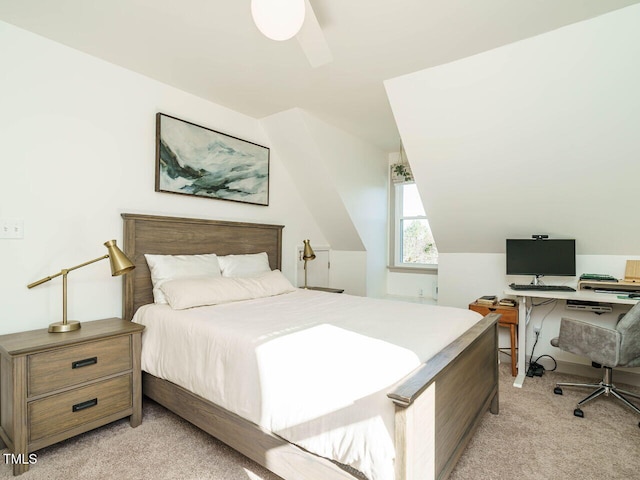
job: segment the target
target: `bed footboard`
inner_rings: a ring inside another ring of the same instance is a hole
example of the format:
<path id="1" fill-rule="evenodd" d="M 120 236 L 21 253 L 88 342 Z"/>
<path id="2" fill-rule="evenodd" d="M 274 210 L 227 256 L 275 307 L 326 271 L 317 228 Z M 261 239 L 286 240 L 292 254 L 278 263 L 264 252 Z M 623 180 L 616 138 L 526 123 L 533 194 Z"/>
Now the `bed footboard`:
<path id="1" fill-rule="evenodd" d="M 429 479 L 444 479 L 449 475 L 474 432 L 486 409 L 498 414 L 498 342 L 497 321 L 500 315 L 490 313 L 468 331 L 411 374 L 388 396 L 396 405 L 395 426 L 396 448 L 396 480 Z"/>
<path id="2" fill-rule="evenodd" d="M 329 460 L 313 455 L 231 412 L 210 402 L 179 386 L 143 372 L 143 391 L 145 395 L 249 458 L 285 479 L 355 480 L 353 476 Z"/>

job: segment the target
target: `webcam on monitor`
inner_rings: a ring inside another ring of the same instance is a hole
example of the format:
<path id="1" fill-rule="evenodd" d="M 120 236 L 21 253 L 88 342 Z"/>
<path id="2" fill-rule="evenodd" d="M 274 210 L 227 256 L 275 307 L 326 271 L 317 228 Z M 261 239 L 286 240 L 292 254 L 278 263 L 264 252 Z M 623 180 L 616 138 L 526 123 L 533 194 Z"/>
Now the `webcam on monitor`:
<path id="1" fill-rule="evenodd" d="M 545 234 L 535 234 L 531 236 L 533 237 L 532 238 L 536 240 L 541 240 L 550 238 L 549 237 L 549 236 Z"/>

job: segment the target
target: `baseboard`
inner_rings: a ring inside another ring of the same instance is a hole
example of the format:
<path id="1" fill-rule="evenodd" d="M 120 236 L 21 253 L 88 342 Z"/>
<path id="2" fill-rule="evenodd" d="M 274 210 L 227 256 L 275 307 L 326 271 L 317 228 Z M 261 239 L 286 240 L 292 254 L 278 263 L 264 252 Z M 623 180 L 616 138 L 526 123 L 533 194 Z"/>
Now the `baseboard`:
<path id="1" fill-rule="evenodd" d="M 590 365 L 573 363 L 564 361 L 558 361 L 556 371 L 559 373 L 572 374 L 594 379 L 602 377 L 598 370 Z M 628 369 L 619 369 L 614 369 L 613 374 L 613 383 L 622 383 L 635 386 L 640 386 L 640 373 L 632 372 Z M 544 360 L 540 362 L 548 366 Z M 633 370 L 637 370 L 635 367 Z"/>

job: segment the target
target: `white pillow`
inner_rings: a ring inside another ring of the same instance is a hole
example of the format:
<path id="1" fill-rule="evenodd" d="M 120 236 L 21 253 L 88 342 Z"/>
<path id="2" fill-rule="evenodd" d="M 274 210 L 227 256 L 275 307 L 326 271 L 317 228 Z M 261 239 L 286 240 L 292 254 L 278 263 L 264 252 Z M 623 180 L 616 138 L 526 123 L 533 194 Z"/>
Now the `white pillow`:
<path id="1" fill-rule="evenodd" d="M 217 255 L 213 254 L 185 255 L 160 255 L 144 254 L 150 269 L 153 288 L 154 303 L 167 303 L 161 288 L 160 288 L 164 282 L 175 279 L 193 277 L 220 277 L 221 273 Z"/>
<path id="2" fill-rule="evenodd" d="M 219 256 L 218 259 L 223 277 L 247 277 L 256 276 L 271 271 L 267 254 L 265 251 L 257 254 L 233 255 Z"/>
<path id="3" fill-rule="evenodd" d="M 256 277 L 214 277 L 187 278 L 172 280 L 163 283 L 161 288 L 171 308 L 178 310 L 207 305 L 214 305 L 258 298 L 273 296 L 295 291 L 296 289 L 279 270 L 274 270 Z"/>

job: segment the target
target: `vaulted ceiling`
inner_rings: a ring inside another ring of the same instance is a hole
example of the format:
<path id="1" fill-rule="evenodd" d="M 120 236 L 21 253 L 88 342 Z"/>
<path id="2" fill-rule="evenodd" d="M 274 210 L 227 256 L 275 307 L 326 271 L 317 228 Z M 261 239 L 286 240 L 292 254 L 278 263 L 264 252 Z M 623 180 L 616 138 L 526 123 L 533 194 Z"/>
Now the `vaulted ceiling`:
<path id="1" fill-rule="evenodd" d="M 325 121 L 360 137 L 387 151 L 398 150 L 399 136 L 383 84 L 385 80 L 459 59 L 635 3 L 640 0 L 481 0 L 310 0 L 333 58 L 332 62 L 316 68 L 311 67 L 296 39 L 278 42 L 263 37 L 254 25 L 250 14 L 250 0 L 121 0 L 99 1 L 73 0 L 0 0 L 0 19 L 53 40 L 256 118 L 262 118 L 297 106 Z"/>
<path id="2" fill-rule="evenodd" d="M 530 238 L 532 234 L 547 234 L 556 238 L 575 238 L 577 254 L 640 256 L 640 225 L 633 217 L 631 207 L 636 202 L 640 175 L 640 142 L 637 129 L 640 124 L 640 5 L 633 6 L 454 62 L 388 81 L 386 85 L 406 150 L 440 251 L 448 253 L 504 253 L 505 238 Z"/>

